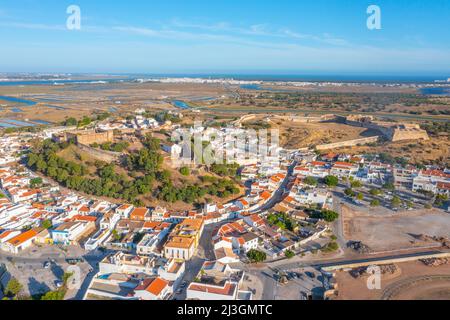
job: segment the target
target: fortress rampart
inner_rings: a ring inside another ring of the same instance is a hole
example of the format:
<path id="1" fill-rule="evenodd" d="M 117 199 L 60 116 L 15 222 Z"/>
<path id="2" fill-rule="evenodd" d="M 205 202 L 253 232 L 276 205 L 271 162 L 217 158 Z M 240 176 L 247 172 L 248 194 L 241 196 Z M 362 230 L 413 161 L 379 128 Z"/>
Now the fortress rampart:
<path id="1" fill-rule="evenodd" d="M 345 123 L 349 125 L 361 127 L 376 130 L 380 132 L 389 140 L 393 142 L 399 141 L 410 140 L 429 140 L 428 134 L 425 130 L 421 129 L 418 124 L 398 123 L 375 121 L 372 116 L 352 115 L 344 118 Z M 341 120 L 342 120 L 342 117 L 337 117 Z"/>
<path id="2" fill-rule="evenodd" d="M 334 143 L 329 144 L 325 144 L 316 146 L 316 149 L 319 151 L 333 149 L 345 147 L 350 147 L 372 143 L 378 142 L 380 137 L 381 136 L 372 136 L 374 137 L 369 137 L 365 138 L 350 140 Z"/>

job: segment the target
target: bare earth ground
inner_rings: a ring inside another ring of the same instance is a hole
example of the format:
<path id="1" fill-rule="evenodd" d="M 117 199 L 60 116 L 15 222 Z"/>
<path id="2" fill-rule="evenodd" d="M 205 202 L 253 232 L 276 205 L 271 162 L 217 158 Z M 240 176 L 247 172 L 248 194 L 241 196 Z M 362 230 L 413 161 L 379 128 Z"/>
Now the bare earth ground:
<path id="1" fill-rule="evenodd" d="M 310 92 L 335 92 L 350 93 L 355 92 L 355 86 L 345 86 L 339 87 L 329 85 L 331 86 L 323 86 L 319 87 L 315 86 L 306 86 L 302 87 L 290 86 L 281 86 L 271 87 L 271 89 L 282 90 L 288 90 Z M 366 85 L 360 85 L 357 87 L 358 92 L 377 93 L 390 93 L 394 92 L 399 93 L 397 92 L 406 93 L 416 93 L 417 91 L 416 89 L 412 88 L 385 87 L 377 87 Z"/>
<path id="2" fill-rule="evenodd" d="M 338 152 L 351 154 L 374 153 L 378 153 L 385 152 L 395 157 L 403 157 L 411 156 L 411 161 L 417 163 L 427 163 L 439 160 L 449 166 L 450 164 L 450 140 L 448 136 L 442 136 L 440 137 L 431 137 L 429 141 L 404 141 L 392 143 L 385 143 L 374 146 L 357 146 L 349 148 L 340 148 L 335 150 Z"/>
<path id="3" fill-rule="evenodd" d="M 281 145 L 289 149 L 310 147 L 322 144 L 326 144 L 368 137 L 377 135 L 378 133 L 374 131 L 356 127 L 349 126 L 344 124 L 332 123 L 305 123 L 283 122 L 279 122 L 275 121 L 276 125 L 272 126 L 280 130 Z"/>
<path id="4" fill-rule="evenodd" d="M 338 286 L 338 300 L 376 300 L 389 298 L 395 300 L 450 300 L 450 264 L 437 267 L 432 267 L 426 266 L 420 261 L 411 262 L 396 264 L 400 270 L 396 274 L 385 277 L 383 276 L 381 282 L 381 290 L 369 290 L 367 287 L 367 276 L 356 279 L 351 276 L 348 272 L 341 271 L 336 274 Z M 437 276 L 443 276 L 438 279 Z"/>
<path id="5" fill-rule="evenodd" d="M 419 241 L 416 237 L 422 234 L 430 236 L 448 236 L 450 228 L 450 215 L 438 210 L 422 210 L 410 211 L 387 215 L 374 215 L 353 210 L 346 206 L 342 206 L 344 233 L 345 240 L 361 241 L 368 246 L 374 251 L 378 252 L 405 249 L 417 247 L 429 247 L 434 245 L 439 246 L 439 243 Z"/>

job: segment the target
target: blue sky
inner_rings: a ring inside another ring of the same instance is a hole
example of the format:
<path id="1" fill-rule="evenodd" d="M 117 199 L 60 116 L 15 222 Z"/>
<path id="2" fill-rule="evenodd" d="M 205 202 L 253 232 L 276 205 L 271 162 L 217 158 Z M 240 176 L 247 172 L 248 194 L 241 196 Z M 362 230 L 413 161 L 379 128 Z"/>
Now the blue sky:
<path id="1" fill-rule="evenodd" d="M 203 73 L 207 72 L 226 73 L 331 73 L 432 74 L 450 76 L 450 0 L 304 0 L 213 0 L 149 0 L 145 1 L 61 0 L 0 0 L 0 72 L 44 72 Z M 76 3 L 81 9 L 81 31 L 71 31 L 66 29 L 67 7 Z M 379 5 L 382 13 L 382 30 L 368 30 L 366 8 L 372 4 Z"/>

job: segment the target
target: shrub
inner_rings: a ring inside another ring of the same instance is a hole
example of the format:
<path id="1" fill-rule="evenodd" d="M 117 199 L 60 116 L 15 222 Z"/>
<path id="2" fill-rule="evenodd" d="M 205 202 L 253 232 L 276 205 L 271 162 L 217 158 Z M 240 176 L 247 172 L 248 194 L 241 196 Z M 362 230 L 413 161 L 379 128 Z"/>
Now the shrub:
<path id="1" fill-rule="evenodd" d="M 285 254 L 286 258 L 290 259 L 294 257 L 295 255 L 296 254 L 292 251 L 290 250 L 286 250 L 288 251 L 285 251 Z"/>
<path id="2" fill-rule="evenodd" d="M 329 187 L 334 187 L 338 185 L 339 181 L 338 177 L 330 175 L 324 178 L 324 183 Z"/>
<path id="3" fill-rule="evenodd" d="M 179 172 L 184 176 L 189 176 L 190 174 L 190 169 L 187 167 L 184 167 L 180 168 Z"/>
<path id="4" fill-rule="evenodd" d="M 247 256 L 250 260 L 252 263 L 256 263 L 263 262 L 267 259 L 267 257 L 266 253 L 253 249 L 251 249 L 247 254 Z"/>

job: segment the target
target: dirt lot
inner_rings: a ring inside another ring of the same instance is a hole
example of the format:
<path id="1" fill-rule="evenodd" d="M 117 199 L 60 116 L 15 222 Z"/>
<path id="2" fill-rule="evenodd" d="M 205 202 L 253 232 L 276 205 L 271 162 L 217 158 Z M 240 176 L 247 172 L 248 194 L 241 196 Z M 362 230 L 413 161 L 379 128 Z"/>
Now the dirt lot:
<path id="1" fill-rule="evenodd" d="M 410 161 L 417 164 L 424 163 L 426 164 L 440 162 L 449 166 L 450 164 L 450 140 L 448 136 L 444 136 L 440 137 L 433 137 L 428 141 L 405 141 L 392 143 L 388 142 L 384 143 L 380 143 L 376 146 L 359 146 L 348 148 L 341 148 L 336 150 L 337 152 L 350 154 L 379 153 L 384 152 L 396 157 L 411 157 Z"/>
<path id="2" fill-rule="evenodd" d="M 339 293 L 337 299 L 340 300 L 377 300 L 381 299 L 404 300 L 450 300 L 450 264 L 437 267 L 432 267 L 426 266 L 420 261 L 401 263 L 396 265 L 400 270 L 393 275 L 383 276 L 381 282 L 381 290 L 368 290 L 367 285 L 368 276 L 366 276 L 356 279 L 351 276 L 349 272 L 341 271 L 337 273 L 337 280 Z"/>
<path id="3" fill-rule="evenodd" d="M 282 146 L 289 149 L 309 147 L 312 147 L 316 145 L 332 143 L 362 138 L 378 135 L 380 134 L 378 132 L 361 128 L 349 126 L 344 124 L 332 123 L 300 123 L 274 120 L 272 127 L 280 130 L 280 140 Z"/>
<path id="4" fill-rule="evenodd" d="M 375 215 L 353 210 L 346 206 L 342 207 L 344 234 L 345 240 L 361 241 L 370 247 L 373 251 L 378 252 L 418 247 L 424 247 L 439 246 L 439 243 L 428 241 L 420 241 L 417 236 L 423 234 L 430 236 L 448 236 L 450 228 L 450 217 L 448 214 L 438 210 L 422 210 L 410 211 L 393 214 Z"/>

